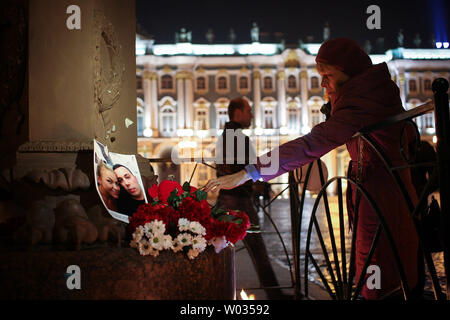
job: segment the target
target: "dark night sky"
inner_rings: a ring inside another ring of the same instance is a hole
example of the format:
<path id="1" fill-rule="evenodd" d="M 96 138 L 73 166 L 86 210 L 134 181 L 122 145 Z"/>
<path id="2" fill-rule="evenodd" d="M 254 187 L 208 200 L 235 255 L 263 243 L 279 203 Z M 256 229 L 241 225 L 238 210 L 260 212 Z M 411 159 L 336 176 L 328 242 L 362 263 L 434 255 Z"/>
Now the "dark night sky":
<path id="1" fill-rule="evenodd" d="M 153 35 L 156 44 L 167 43 L 174 43 L 174 35 L 182 26 L 192 31 L 192 43 L 206 43 L 205 34 L 208 28 L 212 28 L 215 35 L 215 43 L 227 43 L 229 29 L 233 28 L 237 36 L 236 43 L 250 42 L 250 29 L 253 21 L 257 22 L 262 36 L 261 42 L 271 42 L 276 39 L 275 32 L 282 32 L 287 43 L 297 44 L 300 37 L 304 42 L 307 36 L 312 35 L 315 42 L 321 42 L 324 23 L 330 23 L 331 37 L 347 36 L 356 40 L 362 45 L 366 39 L 371 40 L 373 46 L 377 37 L 384 37 L 387 48 L 396 46 L 398 30 L 403 29 L 405 40 L 405 47 L 413 47 L 413 38 L 417 32 L 421 35 L 423 47 L 428 46 L 432 35 L 435 31 L 434 23 L 439 20 L 448 34 L 448 16 L 449 6 L 446 0 L 395 0 L 385 1 L 373 0 L 369 1 L 363 0 L 337 0 L 333 1 L 315 0 L 304 1 L 268 0 L 259 1 L 211 0 L 204 1 L 194 0 L 177 1 L 169 0 L 136 0 L 136 9 L 137 21 L 149 34 Z M 381 30 L 369 30 L 366 26 L 366 21 L 369 16 L 366 12 L 366 8 L 372 4 L 378 4 L 381 9 Z M 437 4 L 442 6 L 438 10 L 442 15 L 440 21 L 433 12 L 433 7 L 437 8 Z"/>

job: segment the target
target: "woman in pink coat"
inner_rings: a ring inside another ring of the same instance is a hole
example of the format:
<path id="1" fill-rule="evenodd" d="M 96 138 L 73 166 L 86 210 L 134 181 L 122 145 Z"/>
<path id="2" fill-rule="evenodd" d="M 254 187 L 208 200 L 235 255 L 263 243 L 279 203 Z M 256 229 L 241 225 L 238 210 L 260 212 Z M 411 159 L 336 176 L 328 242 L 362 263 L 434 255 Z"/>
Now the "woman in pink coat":
<path id="1" fill-rule="evenodd" d="M 234 188 L 250 179 L 267 181 L 287 172 L 300 167 L 319 158 L 335 148 L 345 143 L 351 158 L 351 176 L 356 179 L 359 138 L 351 137 L 364 127 L 405 111 L 402 106 L 398 88 L 391 78 L 386 63 L 373 65 L 368 55 L 352 40 L 343 38 L 326 41 L 320 48 L 316 58 L 317 69 L 322 78 L 322 85 L 326 90 L 332 105 L 330 118 L 314 127 L 309 134 L 286 143 L 257 159 L 257 163 L 249 166 L 237 173 L 208 181 L 205 191 Z M 375 201 L 388 225 L 392 234 L 399 253 L 410 289 L 417 285 L 417 264 L 418 240 L 408 208 L 390 175 L 374 152 L 367 144 L 362 143 L 360 183 Z M 379 266 L 381 273 L 381 289 L 369 289 L 365 284 L 361 293 L 365 299 L 377 299 L 400 285 L 400 279 L 386 235 L 382 232 L 378 245 L 370 264 Z M 361 197 L 358 226 L 356 238 L 356 284 L 359 278 L 378 225 L 378 219 L 365 198 Z M 394 166 L 406 165 L 401 156 L 399 142 L 402 124 L 398 123 L 385 129 L 371 133 L 371 137 L 379 144 Z M 414 204 L 418 201 L 411 180 L 409 169 L 398 172 Z M 352 192 L 348 200 L 350 218 L 352 218 L 356 194 Z M 267 170 L 274 167 L 272 162 L 277 154 L 279 163 L 274 170 Z M 263 159 L 272 159 L 266 164 Z"/>

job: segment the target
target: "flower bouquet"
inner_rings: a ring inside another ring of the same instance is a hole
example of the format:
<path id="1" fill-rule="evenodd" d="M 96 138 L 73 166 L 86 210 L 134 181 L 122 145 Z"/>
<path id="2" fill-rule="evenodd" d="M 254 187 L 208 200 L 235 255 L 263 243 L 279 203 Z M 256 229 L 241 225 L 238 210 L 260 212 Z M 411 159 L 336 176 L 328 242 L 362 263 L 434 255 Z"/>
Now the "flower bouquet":
<path id="1" fill-rule="evenodd" d="M 186 181 L 182 187 L 177 181 L 165 180 L 158 185 L 154 185 L 147 191 L 152 199 L 151 203 L 141 205 L 129 220 L 129 226 L 132 237 L 130 246 L 138 249 L 141 255 L 158 256 L 160 251 L 164 250 L 181 251 L 185 252 L 190 259 L 194 259 L 210 245 L 214 246 L 217 253 L 230 244 L 234 244 L 245 237 L 250 224 L 248 216 L 245 212 L 234 210 L 225 210 L 216 206 L 211 207 L 206 200 L 207 193 L 192 186 Z"/>

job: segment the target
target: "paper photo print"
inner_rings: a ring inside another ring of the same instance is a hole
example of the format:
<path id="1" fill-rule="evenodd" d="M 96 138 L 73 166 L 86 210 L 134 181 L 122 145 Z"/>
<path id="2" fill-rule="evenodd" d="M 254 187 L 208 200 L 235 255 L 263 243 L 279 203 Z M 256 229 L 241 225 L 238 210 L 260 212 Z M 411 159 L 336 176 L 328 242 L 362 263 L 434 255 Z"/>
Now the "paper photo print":
<path id="1" fill-rule="evenodd" d="M 121 221 L 128 223 L 128 218 L 136 212 L 138 206 L 148 202 L 135 156 L 109 152 L 106 146 L 94 139 L 94 172 L 96 188 L 101 200 L 112 217 Z"/>

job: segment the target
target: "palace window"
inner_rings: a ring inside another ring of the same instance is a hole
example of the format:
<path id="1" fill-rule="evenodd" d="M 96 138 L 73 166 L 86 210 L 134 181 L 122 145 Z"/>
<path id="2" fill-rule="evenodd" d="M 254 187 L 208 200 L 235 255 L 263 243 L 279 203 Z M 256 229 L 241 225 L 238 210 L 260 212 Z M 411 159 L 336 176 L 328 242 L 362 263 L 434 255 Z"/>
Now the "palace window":
<path id="1" fill-rule="evenodd" d="M 208 113 L 206 109 L 202 108 L 198 108 L 196 111 L 195 116 L 194 128 L 197 130 L 207 130 L 208 128 Z"/>
<path id="2" fill-rule="evenodd" d="M 410 93 L 411 92 L 415 92 L 417 91 L 416 80 L 412 79 L 408 81 L 408 85 Z"/>
<path id="3" fill-rule="evenodd" d="M 432 87 L 431 80 L 429 79 L 425 79 L 424 82 L 424 91 L 432 91 Z"/>
<path id="4" fill-rule="evenodd" d="M 272 90 L 273 88 L 273 84 L 272 77 L 268 76 L 267 76 L 265 77 L 264 78 L 264 89 L 267 90 Z"/>
<path id="5" fill-rule="evenodd" d="M 161 128 L 160 128 L 162 136 L 173 136 L 176 130 L 176 113 L 172 106 L 165 106 L 161 111 Z"/>
<path id="6" fill-rule="evenodd" d="M 265 108 L 264 111 L 264 128 L 268 129 L 272 129 L 274 128 L 273 109 L 271 108 Z"/>
<path id="7" fill-rule="evenodd" d="M 244 89 L 248 89 L 248 77 L 244 76 L 241 76 L 239 79 L 239 89 L 243 90 Z"/>
<path id="8" fill-rule="evenodd" d="M 228 86 L 227 85 L 227 78 L 223 76 L 220 76 L 218 79 L 218 89 L 221 90 L 226 90 Z"/>
<path id="9" fill-rule="evenodd" d="M 311 89 L 318 89 L 319 87 L 319 78 L 316 76 L 312 76 L 310 82 L 311 80 Z"/>
<path id="10" fill-rule="evenodd" d="M 425 129 L 430 128 L 434 128 L 434 112 L 430 112 L 432 113 L 427 113 L 423 115 L 423 128 Z"/>
<path id="11" fill-rule="evenodd" d="M 224 129 L 225 123 L 228 122 L 228 114 L 227 109 L 219 109 L 217 113 L 217 128 L 220 129 Z"/>
<path id="12" fill-rule="evenodd" d="M 293 130 L 297 130 L 299 127 L 298 113 L 298 109 L 294 107 L 289 107 L 288 110 L 288 129 Z"/>
<path id="13" fill-rule="evenodd" d="M 289 75 L 288 80 L 288 88 L 291 89 L 296 89 L 297 85 L 296 78 L 294 75 Z"/>
<path id="14" fill-rule="evenodd" d="M 173 89 L 173 77 L 169 75 L 163 75 L 161 78 L 161 89 Z"/>
<path id="15" fill-rule="evenodd" d="M 309 123 L 311 128 L 312 128 L 316 125 L 325 120 L 325 119 L 324 115 L 319 111 L 325 102 L 321 97 L 315 96 L 316 97 L 312 97 L 308 100 L 309 116 Z"/>
<path id="16" fill-rule="evenodd" d="M 196 80 L 197 91 L 198 90 L 205 90 L 206 88 L 206 82 L 205 77 L 198 77 Z"/>

